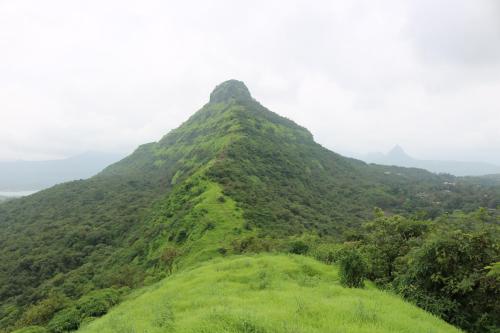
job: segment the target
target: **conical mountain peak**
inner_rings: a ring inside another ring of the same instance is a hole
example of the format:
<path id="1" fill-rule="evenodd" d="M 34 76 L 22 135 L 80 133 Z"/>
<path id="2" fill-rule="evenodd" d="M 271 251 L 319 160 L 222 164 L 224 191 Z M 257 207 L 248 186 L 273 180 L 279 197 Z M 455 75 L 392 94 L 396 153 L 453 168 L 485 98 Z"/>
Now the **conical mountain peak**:
<path id="1" fill-rule="evenodd" d="M 395 145 L 388 153 L 389 156 L 407 156 L 407 155 L 403 148 L 399 145 Z"/>
<path id="2" fill-rule="evenodd" d="M 395 147 L 388 152 L 387 157 L 391 159 L 394 163 L 403 163 L 401 162 L 412 160 L 412 157 L 409 156 L 400 145 L 396 145 Z"/>
<path id="3" fill-rule="evenodd" d="M 234 99 L 237 100 L 252 100 L 252 97 L 248 89 L 245 84 L 241 81 L 236 80 L 232 79 L 224 82 L 220 84 L 214 89 L 210 95 L 210 103 L 220 103 L 227 102 Z"/>

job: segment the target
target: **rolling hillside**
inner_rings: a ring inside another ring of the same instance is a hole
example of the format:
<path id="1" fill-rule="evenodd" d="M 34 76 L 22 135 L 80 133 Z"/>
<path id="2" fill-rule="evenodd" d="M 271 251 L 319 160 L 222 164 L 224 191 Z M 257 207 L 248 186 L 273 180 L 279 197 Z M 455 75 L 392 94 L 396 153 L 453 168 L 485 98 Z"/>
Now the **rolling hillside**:
<path id="1" fill-rule="evenodd" d="M 439 176 L 423 170 L 372 165 L 336 154 L 315 143 L 310 131 L 268 110 L 256 101 L 242 82 L 230 80 L 216 87 L 206 105 L 177 129 L 169 133 L 159 141 L 142 145 L 131 155 L 89 179 L 61 184 L 27 197 L 4 203 L 0 208 L 0 333 L 28 326 L 56 327 L 63 316 L 96 293 L 110 288 L 123 294 L 166 277 L 174 266 L 183 269 L 215 257 L 241 253 L 240 249 L 252 246 L 249 240 L 269 238 L 275 241 L 304 234 L 344 241 L 353 232 L 358 232 L 362 223 L 373 216 L 373 207 L 379 207 L 390 214 L 416 215 L 431 218 L 459 209 L 469 212 L 485 206 L 493 210 L 500 204 L 500 187 L 482 186 L 451 176 Z"/>

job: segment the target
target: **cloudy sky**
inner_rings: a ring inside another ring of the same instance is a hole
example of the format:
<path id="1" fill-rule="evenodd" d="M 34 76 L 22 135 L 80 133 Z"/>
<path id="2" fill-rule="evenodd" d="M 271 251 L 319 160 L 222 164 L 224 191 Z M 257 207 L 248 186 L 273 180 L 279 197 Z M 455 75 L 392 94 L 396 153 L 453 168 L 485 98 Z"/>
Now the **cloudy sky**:
<path id="1" fill-rule="evenodd" d="M 88 151 L 129 152 L 141 143 L 155 141 L 202 106 L 215 85 L 229 78 L 244 80 L 255 98 L 272 110 L 290 118 L 310 129 L 318 142 L 335 151 L 346 153 L 362 153 L 387 150 L 398 143 L 417 158 L 476 160 L 500 163 L 500 1 L 496 0 L 277 1 L 267 0 L 244 1 L 228 0 L 199 1 L 55 0 L 0 0 L 0 160 L 60 158 Z"/>

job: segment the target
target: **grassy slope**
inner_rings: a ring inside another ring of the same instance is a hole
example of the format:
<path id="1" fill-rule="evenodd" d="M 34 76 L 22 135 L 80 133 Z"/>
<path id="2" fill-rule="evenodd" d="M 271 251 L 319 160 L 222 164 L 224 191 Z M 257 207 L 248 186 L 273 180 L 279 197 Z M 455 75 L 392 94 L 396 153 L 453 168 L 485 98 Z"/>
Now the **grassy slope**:
<path id="1" fill-rule="evenodd" d="M 397 297 L 375 289 L 369 285 L 366 289 L 347 289 L 339 286 L 336 268 L 303 256 L 267 255 L 239 256 L 213 260 L 175 274 L 155 285 L 141 290 L 139 296 L 125 301 L 105 316 L 81 328 L 80 333 L 135 332 L 288 332 L 348 332 L 364 333 L 391 332 L 440 333 L 460 331 L 420 309 L 401 300 Z"/>

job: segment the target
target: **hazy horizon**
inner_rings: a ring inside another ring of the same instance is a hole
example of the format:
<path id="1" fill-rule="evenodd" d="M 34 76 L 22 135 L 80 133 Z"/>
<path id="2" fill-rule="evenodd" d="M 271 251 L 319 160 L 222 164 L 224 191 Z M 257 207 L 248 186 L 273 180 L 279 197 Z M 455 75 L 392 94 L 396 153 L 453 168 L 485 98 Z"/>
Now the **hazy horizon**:
<path id="1" fill-rule="evenodd" d="M 69 157 L 88 151 L 128 153 L 144 142 L 158 141 L 164 134 L 178 126 L 207 102 L 209 93 L 220 82 L 232 78 L 244 81 L 255 98 L 271 110 L 291 119 L 310 130 L 319 144 L 345 155 L 388 151 L 397 143 L 417 159 L 472 161 L 500 164 L 500 98 L 500 3 L 494 0 L 464 1 L 373 1 L 334 2 L 278 1 L 248 3 L 187 1 L 182 3 L 151 1 L 137 3 L 126 1 L 44 1 L 0 1 L 0 113 L 0 160 L 43 160 Z"/>
<path id="2" fill-rule="evenodd" d="M 0 159 L 0 163 L 5 162 L 36 162 L 57 161 L 61 161 L 65 160 L 79 157 L 83 156 L 87 154 L 100 154 L 107 155 L 120 156 L 125 157 L 132 153 L 137 147 L 133 147 L 130 151 L 108 151 L 90 150 L 86 151 L 73 155 L 57 157 L 58 158 L 38 159 L 20 159 L 4 160 Z M 357 159 L 362 160 L 368 163 L 372 163 L 369 158 L 373 155 L 380 155 L 387 156 L 393 148 L 401 145 L 395 144 L 392 148 L 386 151 L 378 151 L 358 152 L 337 150 L 330 148 L 326 147 L 328 149 L 344 156 Z M 500 163 L 477 160 L 449 160 L 437 159 L 433 161 L 465 162 L 474 162 L 495 165 L 500 167 Z M 402 147 L 406 153 L 412 158 L 416 160 L 426 161 L 426 159 L 419 156 L 415 156 L 410 153 L 403 147 Z"/>

